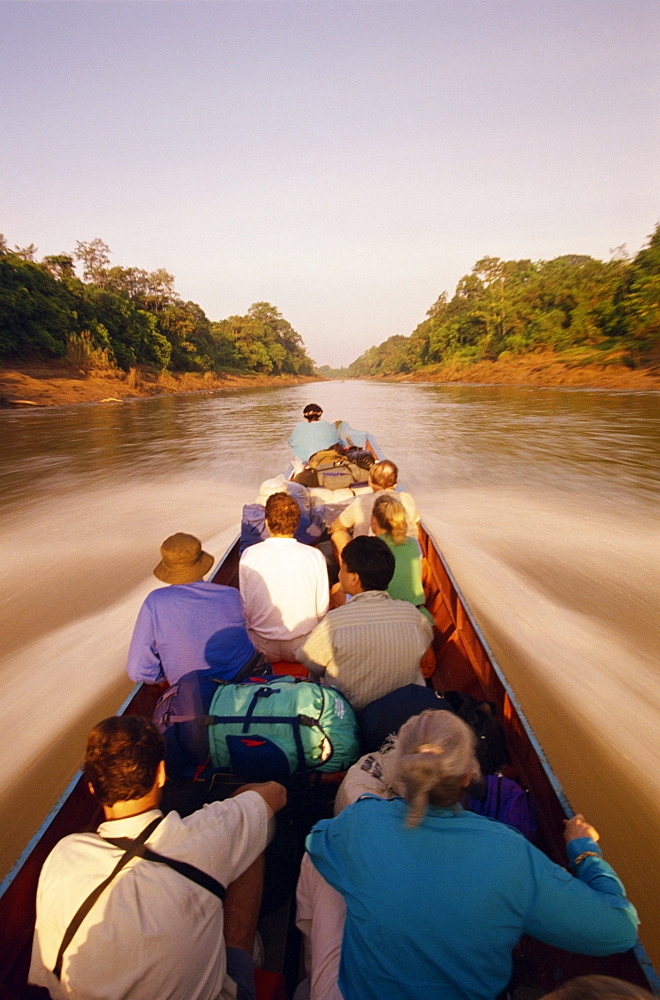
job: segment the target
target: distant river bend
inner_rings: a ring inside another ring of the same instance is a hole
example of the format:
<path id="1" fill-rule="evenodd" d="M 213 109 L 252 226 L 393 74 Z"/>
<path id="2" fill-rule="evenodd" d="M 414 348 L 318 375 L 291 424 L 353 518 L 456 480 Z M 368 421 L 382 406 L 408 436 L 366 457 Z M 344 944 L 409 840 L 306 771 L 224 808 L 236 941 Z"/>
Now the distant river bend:
<path id="1" fill-rule="evenodd" d="M 657 501 L 660 475 L 660 410 L 658 394 L 562 389 L 333 382 L 273 389 L 227 390 L 211 395 L 159 397 L 128 402 L 0 413 L 0 541 L 5 569 L 0 586 L 3 646 L 0 661 L 0 795 L 3 872 L 10 866 L 79 763 L 86 730 L 99 718 L 114 711 L 131 688 L 123 673 L 127 645 L 138 605 L 155 583 L 150 574 L 163 538 L 177 529 L 196 533 L 217 556 L 236 533 L 241 507 L 256 498 L 260 481 L 285 468 L 290 458 L 286 440 L 306 401 L 319 401 L 329 419 L 341 417 L 355 427 L 370 430 L 385 452 L 399 463 L 402 478 L 442 548 L 576 810 L 584 812 L 601 831 L 604 849 L 623 879 L 643 918 L 643 940 L 660 966 L 660 921 L 652 916 L 660 891 L 657 845 L 660 833 L 660 772 L 657 766 L 660 710 L 659 652 L 660 536 Z"/>

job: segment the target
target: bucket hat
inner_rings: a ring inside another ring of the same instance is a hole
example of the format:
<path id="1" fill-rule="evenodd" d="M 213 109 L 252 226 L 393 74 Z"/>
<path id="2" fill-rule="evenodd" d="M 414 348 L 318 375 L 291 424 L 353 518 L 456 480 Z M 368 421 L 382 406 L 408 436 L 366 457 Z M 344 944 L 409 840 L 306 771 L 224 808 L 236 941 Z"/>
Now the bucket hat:
<path id="1" fill-rule="evenodd" d="M 160 549 L 162 559 L 153 571 L 155 576 L 166 583 L 175 584 L 191 583 L 201 579 L 212 566 L 215 557 L 202 550 L 200 541 L 196 537 L 186 533 L 179 532 L 165 539 Z"/>

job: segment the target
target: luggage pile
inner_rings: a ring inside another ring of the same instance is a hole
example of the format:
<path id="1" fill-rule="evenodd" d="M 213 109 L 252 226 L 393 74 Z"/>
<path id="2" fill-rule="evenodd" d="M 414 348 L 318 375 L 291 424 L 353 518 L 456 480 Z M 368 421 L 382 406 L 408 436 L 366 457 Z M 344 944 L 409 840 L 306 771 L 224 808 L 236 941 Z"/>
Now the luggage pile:
<path id="1" fill-rule="evenodd" d="M 298 772 L 334 772 L 347 769 L 360 755 L 358 728 L 353 708 L 339 691 L 315 682 L 287 676 L 256 678 L 238 683 L 223 682 L 208 672 L 195 671 L 185 675 L 160 697 L 154 713 L 154 722 L 165 739 L 168 774 L 174 779 L 187 779 L 225 772 L 237 774 L 249 781 L 285 780 Z"/>

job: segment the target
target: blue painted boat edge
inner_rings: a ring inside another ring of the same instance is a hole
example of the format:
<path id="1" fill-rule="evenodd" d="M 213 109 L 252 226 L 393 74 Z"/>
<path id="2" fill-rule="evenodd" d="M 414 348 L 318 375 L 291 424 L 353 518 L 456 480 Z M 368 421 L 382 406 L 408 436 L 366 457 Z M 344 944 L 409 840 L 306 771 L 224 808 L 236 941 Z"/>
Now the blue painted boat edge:
<path id="1" fill-rule="evenodd" d="M 33 850 L 46 833 L 52 822 L 62 809 L 65 803 L 71 795 L 82 777 L 82 770 L 78 769 L 62 793 L 54 804 L 41 824 L 5 877 L 0 884 L 0 899 L 12 884 L 18 873 L 22 869 Z M 137 683 L 117 711 L 116 715 L 122 715 L 141 689 L 143 684 Z"/>
<path id="2" fill-rule="evenodd" d="M 0 884 L 0 900 L 12 884 L 18 873 L 22 869 L 33 850 L 46 833 L 55 818 L 60 812 L 82 777 L 82 771 L 78 769 L 73 776 L 38 828 L 8 872 Z M 117 715 L 123 715 L 142 687 L 142 683 L 137 683 L 117 710 Z M 214 568 L 210 578 L 214 577 L 225 562 L 241 537 L 237 534 L 233 541 Z"/>
<path id="3" fill-rule="evenodd" d="M 638 942 L 633 951 L 642 971 L 646 978 L 651 992 L 656 996 L 660 996 L 660 977 L 652 963 L 648 954 L 642 944 Z"/>
<path id="4" fill-rule="evenodd" d="M 480 640 L 489 659 L 510 700 L 554 790 L 568 819 L 575 814 L 557 776 L 553 770 L 519 702 L 505 676 L 494 654 L 474 617 L 470 608 L 434 537 L 421 522 L 426 534 L 435 548 L 444 568 L 456 591 L 464 610 Z M 639 941 L 633 951 L 650 989 L 653 994 L 660 996 L 660 978 L 644 946 Z"/>
<path id="5" fill-rule="evenodd" d="M 423 527 L 436 550 L 445 570 L 455 589 L 465 612 L 475 631 L 497 675 L 518 715 L 528 737 L 564 810 L 567 818 L 573 817 L 574 812 L 557 776 L 553 770 L 531 726 L 519 701 L 507 679 L 473 614 L 446 560 L 433 536 L 421 522 Z"/>

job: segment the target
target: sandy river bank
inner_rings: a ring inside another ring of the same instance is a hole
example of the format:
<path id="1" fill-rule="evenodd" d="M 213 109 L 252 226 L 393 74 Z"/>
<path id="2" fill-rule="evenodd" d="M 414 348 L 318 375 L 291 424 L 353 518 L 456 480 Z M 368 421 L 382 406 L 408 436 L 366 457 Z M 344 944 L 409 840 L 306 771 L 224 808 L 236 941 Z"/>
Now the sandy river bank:
<path id="1" fill-rule="evenodd" d="M 55 406 L 97 402 L 114 403 L 141 397 L 168 394 L 198 392 L 211 392 L 228 388 L 245 388 L 270 385 L 286 386 L 315 380 L 305 376 L 283 375 L 276 376 L 253 374 L 249 375 L 204 373 L 103 373 L 81 374 L 64 363 L 53 362 L 46 365 L 17 365 L 11 368 L 0 368 L 0 407 Z"/>
<path id="2" fill-rule="evenodd" d="M 587 363 L 563 358 L 548 350 L 501 358 L 496 361 L 478 361 L 467 364 L 458 362 L 428 366 L 411 373 L 387 377 L 387 381 L 521 385 L 537 388 L 561 386 L 576 388 L 588 388 L 631 391 L 660 391 L 660 349 L 644 357 L 637 368 L 630 368 L 619 360 L 607 364 Z"/>
<path id="3" fill-rule="evenodd" d="M 273 385 L 289 385 L 320 380 L 305 376 L 256 374 L 242 375 L 231 373 L 91 373 L 87 375 L 77 372 L 64 362 L 51 362 L 47 364 L 18 365 L 0 368 L 0 407 L 53 406 L 95 402 L 118 402 L 137 397 Z M 386 381 L 520 385 L 539 388 L 558 386 L 629 391 L 660 391 L 660 350 L 643 358 L 638 368 L 630 368 L 619 361 L 607 364 L 583 363 L 565 360 L 550 350 L 467 364 L 454 363 L 430 366 L 411 373 L 385 377 Z"/>

